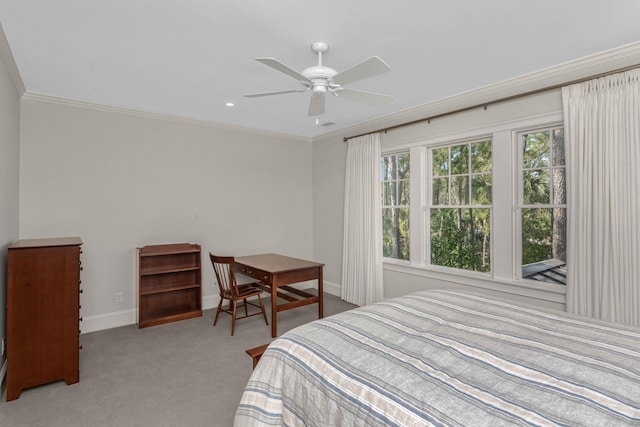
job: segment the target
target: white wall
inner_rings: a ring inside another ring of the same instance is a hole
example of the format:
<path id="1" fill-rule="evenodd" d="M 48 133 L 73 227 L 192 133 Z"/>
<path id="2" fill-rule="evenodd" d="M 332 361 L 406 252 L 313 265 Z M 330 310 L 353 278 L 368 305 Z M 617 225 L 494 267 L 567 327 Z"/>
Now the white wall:
<path id="1" fill-rule="evenodd" d="M 20 88 L 22 83 L 17 74 L 11 53 L 9 49 L 1 25 L 0 28 L 0 339 L 6 338 L 6 270 L 7 248 L 13 241 L 17 240 L 19 231 L 19 154 Z M 0 358 L 0 383 L 2 382 L 6 357 L 3 354 Z"/>
<path id="2" fill-rule="evenodd" d="M 200 243 L 202 248 L 204 306 L 217 305 L 217 295 L 212 286 L 212 271 L 207 255 L 208 251 L 239 255 L 272 252 L 301 257 L 312 257 L 312 205 L 311 142 L 303 140 L 245 132 L 235 129 L 100 108 L 26 95 L 22 100 L 20 183 L 20 238 L 79 236 L 83 239 L 82 306 L 83 332 L 135 322 L 136 294 L 135 267 L 135 248 L 145 245 L 178 242 Z M 124 291 L 124 303 L 115 303 L 115 294 Z"/>
<path id="3" fill-rule="evenodd" d="M 321 139 L 313 142 L 313 208 L 316 213 L 314 217 L 314 233 L 313 238 L 314 256 L 318 259 L 322 259 L 326 264 L 324 268 L 324 276 L 325 286 L 333 287 L 335 294 L 340 295 L 342 267 L 342 253 L 344 194 L 344 185 L 346 162 L 347 144 L 342 142 L 342 137 L 338 136 L 330 139 Z"/>

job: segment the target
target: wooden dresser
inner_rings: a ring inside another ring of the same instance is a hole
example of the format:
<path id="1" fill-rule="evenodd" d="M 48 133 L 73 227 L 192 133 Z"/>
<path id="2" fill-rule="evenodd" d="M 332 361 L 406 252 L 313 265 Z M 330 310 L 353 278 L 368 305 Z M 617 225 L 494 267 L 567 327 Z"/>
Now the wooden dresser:
<path id="1" fill-rule="evenodd" d="M 68 384 L 78 383 L 79 379 L 79 299 L 81 238 L 76 237 L 68 238 L 28 239 L 17 241 L 8 248 L 7 265 L 7 354 L 6 391 L 7 401 L 18 399 L 23 389 L 63 379 Z"/>

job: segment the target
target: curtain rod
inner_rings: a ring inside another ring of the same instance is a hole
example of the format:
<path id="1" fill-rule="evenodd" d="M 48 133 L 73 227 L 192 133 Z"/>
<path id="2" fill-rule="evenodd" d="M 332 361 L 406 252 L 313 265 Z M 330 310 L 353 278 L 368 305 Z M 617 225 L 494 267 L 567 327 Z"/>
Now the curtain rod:
<path id="1" fill-rule="evenodd" d="M 639 64 L 629 66 L 605 72 L 574 80 L 541 88 L 518 94 L 505 97 L 482 103 L 477 104 L 438 114 L 424 118 L 418 119 L 368 132 L 348 137 L 343 137 L 343 143 L 351 139 L 374 133 L 384 132 L 403 127 L 423 122 L 430 122 L 431 120 L 459 113 L 483 107 L 486 110 L 488 106 L 500 103 L 557 89 L 565 86 L 584 82 L 606 76 L 631 70 L 639 67 Z"/>

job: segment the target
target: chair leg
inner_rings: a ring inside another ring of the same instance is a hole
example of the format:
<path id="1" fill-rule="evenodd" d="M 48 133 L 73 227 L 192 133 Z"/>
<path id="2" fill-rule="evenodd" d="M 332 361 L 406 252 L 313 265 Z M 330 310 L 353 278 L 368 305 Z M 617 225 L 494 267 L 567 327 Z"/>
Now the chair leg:
<path id="1" fill-rule="evenodd" d="M 245 312 L 245 317 L 248 317 L 248 309 L 247 300 L 246 298 L 244 299 L 243 300 Z"/>
<path id="2" fill-rule="evenodd" d="M 232 303 L 233 303 L 232 314 L 232 325 L 231 336 L 233 336 L 234 335 L 234 331 L 236 318 L 236 311 L 237 307 L 236 300 L 233 300 Z"/>
<path id="3" fill-rule="evenodd" d="M 258 295 L 259 302 L 262 312 L 265 322 L 268 326 L 268 319 L 267 321 L 266 311 L 262 302 L 260 295 Z"/>
<path id="4" fill-rule="evenodd" d="M 213 324 L 213 326 L 215 326 L 217 322 L 220 311 L 222 311 L 223 298 L 221 296 L 217 309 Z"/>

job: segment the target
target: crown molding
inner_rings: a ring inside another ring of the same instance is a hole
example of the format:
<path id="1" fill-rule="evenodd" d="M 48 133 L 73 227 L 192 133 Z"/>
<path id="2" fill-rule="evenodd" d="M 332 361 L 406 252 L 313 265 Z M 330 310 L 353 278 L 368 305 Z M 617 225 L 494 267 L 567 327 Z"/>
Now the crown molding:
<path id="1" fill-rule="evenodd" d="M 633 43 L 526 74 L 517 77 L 464 92 L 390 115 L 360 123 L 351 127 L 338 130 L 314 137 L 314 141 L 365 133 L 388 127 L 397 126 L 427 117 L 435 116 L 467 107 L 484 103 L 488 104 L 498 99 L 514 96 L 554 86 L 636 65 L 640 66 L 640 42 Z"/>
<path id="2" fill-rule="evenodd" d="M 313 142 L 310 137 L 260 130 L 238 126 L 228 125 L 202 120 L 188 118 L 162 113 L 120 107 L 94 103 L 67 98 L 31 92 L 26 92 L 22 97 L 23 100 L 30 100 L 77 108 L 134 116 L 151 119 L 162 120 L 182 124 L 196 126 L 203 126 L 219 130 L 236 132 L 281 139 L 285 139 L 303 142 Z"/>
<path id="3" fill-rule="evenodd" d="M 17 90 L 19 97 L 23 96 L 25 92 L 25 87 L 22 79 L 16 64 L 15 59 L 12 52 L 7 40 L 6 35 L 3 28 L 0 22 L 0 55 L 4 61 L 11 77 Z"/>

